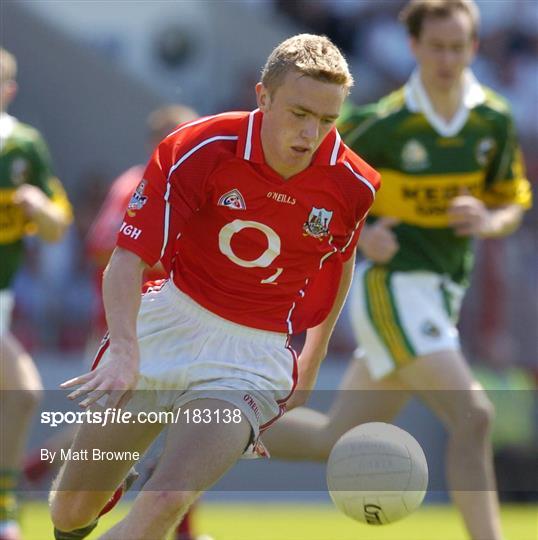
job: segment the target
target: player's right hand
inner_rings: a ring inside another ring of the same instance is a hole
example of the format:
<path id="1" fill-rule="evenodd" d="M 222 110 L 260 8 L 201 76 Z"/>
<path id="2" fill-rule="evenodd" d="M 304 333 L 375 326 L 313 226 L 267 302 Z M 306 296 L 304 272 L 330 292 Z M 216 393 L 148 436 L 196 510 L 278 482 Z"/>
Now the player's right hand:
<path id="1" fill-rule="evenodd" d="M 395 234 L 391 228 L 400 223 L 399 219 L 388 217 L 378 219 L 373 225 L 365 226 L 359 239 L 359 247 L 363 254 L 370 260 L 375 263 L 384 264 L 391 260 L 400 248 Z"/>
<path id="2" fill-rule="evenodd" d="M 139 355 L 138 348 L 128 351 L 114 350 L 112 345 L 108 359 L 92 371 L 64 382 L 59 387 L 66 388 L 79 387 L 68 395 L 69 399 L 74 400 L 84 398 L 80 403 L 80 407 L 87 408 L 108 393 L 108 398 L 104 408 L 118 408 L 125 405 L 130 398 L 137 384 L 139 375 Z"/>

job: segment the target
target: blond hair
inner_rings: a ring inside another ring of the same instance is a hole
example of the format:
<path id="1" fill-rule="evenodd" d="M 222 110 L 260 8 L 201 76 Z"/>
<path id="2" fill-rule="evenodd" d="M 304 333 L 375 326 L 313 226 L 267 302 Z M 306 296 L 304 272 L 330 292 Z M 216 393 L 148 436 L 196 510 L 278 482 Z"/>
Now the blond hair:
<path id="1" fill-rule="evenodd" d="M 348 91 L 354 83 L 344 56 L 336 46 L 325 36 L 309 34 L 300 34 L 287 39 L 279 44 L 271 53 L 262 71 L 261 82 L 272 94 L 283 81 L 287 73 L 292 70 L 320 81 L 343 85 Z"/>
<path id="2" fill-rule="evenodd" d="M 456 11 L 461 11 L 467 14 L 470 18 L 472 25 L 472 38 L 478 37 L 478 30 L 480 17 L 478 8 L 473 0 L 411 0 L 402 10 L 399 16 L 400 21 L 406 26 L 409 35 L 417 39 L 419 38 L 421 33 L 424 19 L 430 17 L 444 18 L 449 16 Z"/>
<path id="3" fill-rule="evenodd" d="M 12 80 L 15 80 L 17 71 L 17 65 L 15 57 L 5 49 L 0 47 L 0 82 L 4 82 Z"/>

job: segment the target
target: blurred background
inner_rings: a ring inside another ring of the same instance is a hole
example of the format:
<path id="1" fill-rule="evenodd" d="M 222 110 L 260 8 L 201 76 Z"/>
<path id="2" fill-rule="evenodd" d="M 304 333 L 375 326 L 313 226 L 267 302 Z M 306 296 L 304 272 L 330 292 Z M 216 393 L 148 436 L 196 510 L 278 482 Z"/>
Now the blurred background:
<path id="1" fill-rule="evenodd" d="M 75 209 L 75 222 L 61 244 L 49 245 L 28 239 L 26 264 L 16 279 L 16 308 L 12 329 L 36 359 L 48 388 L 53 388 L 70 373 L 79 373 L 90 360 L 88 345 L 95 308 L 93 270 L 85 251 L 85 237 L 111 182 L 128 167 L 147 160 L 146 117 L 156 107 L 169 103 L 184 103 L 203 115 L 229 110 L 247 110 L 255 107 L 254 88 L 264 61 L 274 46 L 286 37 L 301 32 L 325 33 L 344 50 L 356 80 L 352 98 L 357 104 L 373 101 L 405 82 L 414 66 L 397 14 L 404 2 L 397 0 L 318 0 L 168 1 L 164 2 L 21 0 L 1 3 L 1 44 L 16 56 L 19 66 L 19 94 L 8 112 L 41 130 L 51 150 L 55 173 L 63 182 Z M 534 392 L 538 376 L 538 206 L 536 202 L 519 231 L 508 239 L 480 242 L 473 285 L 466 299 L 461 325 L 464 347 L 479 376 L 491 389 Z M 536 188 L 538 175 L 538 3 L 526 0 L 496 1 L 478 0 L 482 16 L 480 53 L 473 67 L 480 81 L 507 97 L 511 102 L 530 180 Z M 507 447 L 536 448 L 536 403 L 527 399 L 500 418 L 496 442 L 498 453 Z M 441 487 L 443 431 L 431 415 L 414 403 L 401 420 L 439 458 L 430 465 Z M 346 315 L 339 323 L 319 384 L 324 388 L 336 388 L 346 361 L 355 346 Z M 527 420 L 519 431 L 506 430 L 518 416 Z M 36 426 L 31 440 L 34 447 L 45 434 Z"/>

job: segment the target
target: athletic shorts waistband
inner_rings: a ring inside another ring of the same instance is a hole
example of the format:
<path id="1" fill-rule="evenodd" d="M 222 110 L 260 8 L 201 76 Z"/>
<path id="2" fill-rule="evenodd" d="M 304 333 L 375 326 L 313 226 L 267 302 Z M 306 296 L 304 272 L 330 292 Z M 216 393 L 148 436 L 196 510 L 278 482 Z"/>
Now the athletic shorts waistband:
<path id="1" fill-rule="evenodd" d="M 178 288 L 172 280 L 167 280 L 162 287 L 163 291 L 167 291 L 174 297 L 174 301 L 183 314 L 187 314 L 195 320 L 211 326 L 217 329 L 221 329 L 231 334 L 244 337 L 255 340 L 261 343 L 270 343 L 274 345 L 286 346 L 288 339 L 288 334 L 248 327 L 225 319 L 208 310 L 199 304 Z"/>

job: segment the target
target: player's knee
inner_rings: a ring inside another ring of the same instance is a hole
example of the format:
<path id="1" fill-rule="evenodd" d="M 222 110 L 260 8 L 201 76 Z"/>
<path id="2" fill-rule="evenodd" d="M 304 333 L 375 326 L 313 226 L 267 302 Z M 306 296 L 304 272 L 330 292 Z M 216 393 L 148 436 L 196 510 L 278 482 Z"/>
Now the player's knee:
<path id="1" fill-rule="evenodd" d="M 26 413 L 30 414 L 34 412 L 39 405 L 43 397 L 43 390 L 40 386 L 39 388 L 29 388 L 23 389 L 17 392 L 17 406 L 18 410 L 22 413 Z"/>
<path id="2" fill-rule="evenodd" d="M 10 416 L 24 423 L 24 418 L 33 415 L 40 403 L 43 397 L 43 391 L 41 387 L 38 388 L 34 387 L 32 388 L 19 388 L 15 391 L 5 392 L 4 394 L 3 405 L 6 411 L 9 411 Z"/>
<path id="3" fill-rule="evenodd" d="M 151 532 L 154 523 L 164 523 L 172 526 L 186 512 L 197 496 L 197 492 L 187 491 L 176 491 L 165 490 L 159 491 L 145 492 L 144 503 L 145 512 L 144 521 L 148 528 L 148 532 Z"/>
<path id="4" fill-rule="evenodd" d="M 82 528 L 88 525 L 97 517 L 99 510 L 95 508 L 88 499 L 87 493 L 82 493 L 57 491 L 51 493 L 49 501 L 51 518 L 53 524 L 59 531 L 68 532 Z"/>
<path id="5" fill-rule="evenodd" d="M 457 424 L 457 432 L 461 434 L 469 443 L 473 444 L 474 442 L 482 440 L 489 436 L 493 423 L 495 414 L 494 405 L 486 398 L 482 398 L 479 402 L 475 403 L 468 407 L 465 413 L 459 420 Z"/>

